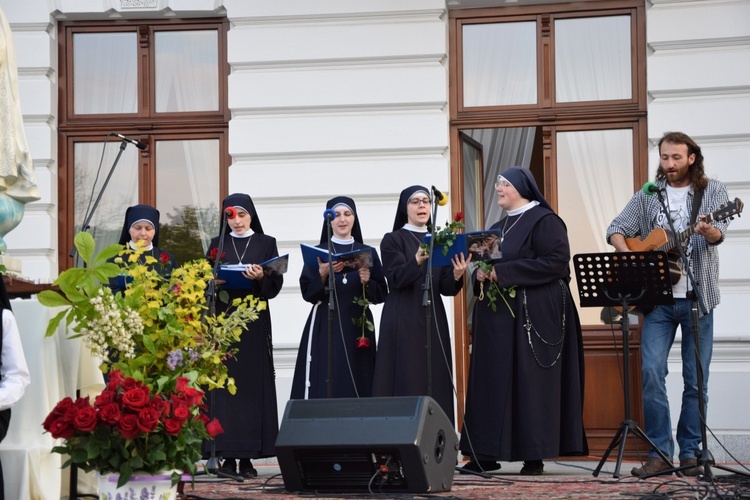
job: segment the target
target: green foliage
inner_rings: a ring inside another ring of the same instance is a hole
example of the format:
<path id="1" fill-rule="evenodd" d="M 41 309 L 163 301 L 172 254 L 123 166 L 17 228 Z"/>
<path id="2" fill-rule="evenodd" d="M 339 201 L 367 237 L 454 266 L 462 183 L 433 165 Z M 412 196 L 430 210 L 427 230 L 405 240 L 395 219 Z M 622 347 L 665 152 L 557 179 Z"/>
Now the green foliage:
<path id="1" fill-rule="evenodd" d="M 480 292 L 479 301 L 487 300 L 487 304 L 495 313 L 497 310 L 497 303 L 498 297 L 502 299 L 511 315 L 515 317 L 512 307 L 506 298 L 506 294 L 511 299 L 516 297 L 516 284 L 509 287 L 500 288 L 495 280 L 488 279 L 490 275 L 493 271 L 493 267 L 490 262 L 478 261 L 477 266 L 488 278 L 480 286 Z M 488 284 L 487 288 L 485 290 L 485 284 Z"/>
<path id="2" fill-rule="evenodd" d="M 93 354 L 104 361 L 101 368 L 140 387 L 156 402 L 154 407 L 162 413 L 158 401 L 168 401 L 172 411 L 180 405 L 182 394 L 190 393 L 189 418 L 184 415 L 178 432 L 167 432 L 165 422 L 132 438 L 126 438 L 118 427 L 100 420 L 93 429 L 76 421 L 66 421 L 52 412 L 45 421 L 45 429 L 65 442 L 52 450 L 71 456 L 64 465 L 74 464 L 85 470 L 120 473 L 120 481 L 126 481 L 135 469 L 152 473 L 174 469 L 195 472 L 195 463 L 201 459 L 201 441 L 207 437 L 206 420 L 199 418 L 203 397 L 203 389 L 226 388 L 233 395 L 236 391 L 234 380 L 229 377 L 225 361 L 236 354 L 236 346 L 242 332 L 266 306 L 266 302 L 251 296 L 233 301 L 229 310 L 216 316 L 208 316 L 206 291 L 213 276 L 210 264 L 204 259 L 190 261 L 175 269 L 166 277 L 157 272 L 162 264 L 149 255 L 140 250 L 133 251 L 120 245 L 108 246 L 95 255 L 94 239 L 87 233 L 78 233 L 75 238 L 76 249 L 88 267 L 70 269 L 61 273 L 55 282 L 60 291 L 42 291 L 38 297 L 42 305 L 61 309 L 48 324 L 46 335 L 53 335 L 64 322 L 70 337 L 80 337 Z M 57 407 L 76 406 L 68 415 L 91 416 L 92 407 L 86 397 L 73 402 L 66 398 Z M 110 279 L 124 273 L 130 278 L 124 291 L 113 292 L 108 285 Z M 93 404 L 98 416 L 103 409 Z"/>

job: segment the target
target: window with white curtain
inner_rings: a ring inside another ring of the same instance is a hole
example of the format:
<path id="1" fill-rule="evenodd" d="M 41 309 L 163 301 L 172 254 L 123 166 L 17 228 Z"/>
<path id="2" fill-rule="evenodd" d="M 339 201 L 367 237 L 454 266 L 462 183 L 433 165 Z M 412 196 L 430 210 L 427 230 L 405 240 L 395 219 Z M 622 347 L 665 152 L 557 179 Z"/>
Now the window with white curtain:
<path id="1" fill-rule="evenodd" d="M 60 104 L 61 175 L 66 181 L 60 185 L 61 208 L 59 233 L 61 249 L 72 248 L 72 238 L 91 209 L 91 195 L 102 197 L 92 216 L 90 228 L 99 246 L 117 242 L 127 206 L 143 202 L 160 210 L 160 245 L 183 262 L 204 255 L 211 238 L 217 235 L 220 199 L 226 182 L 229 157 L 227 149 L 228 119 L 227 86 L 226 45 L 227 19 L 212 20 L 121 20 L 115 24 L 104 21 L 74 21 L 61 23 L 61 88 L 66 90 Z M 115 169 L 113 167 L 121 142 L 112 135 L 113 131 L 148 145 L 143 151 L 127 143 Z M 71 264 L 61 250 L 60 259 L 63 268 Z M 111 179 L 105 190 L 102 182 L 111 172 Z M 104 138 L 111 140 L 102 148 Z"/>
<path id="2" fill-rule="evenodd" d="M 504 23 L 468 24 L 463 27 L 463 102 L 466 107 L 529 104 L 537 103 L 536 30 L 536 22 L 508 22 Z"/>
<path id="3" fill-rule="evenodd" d="M 632 97 L 631 86 L 631 16 L 600 16 L 589 18 L 563 19 L 555 20 L 555 67 L 556 99 L 558 103 L 581 101 L 594 101 L 628 99 Z"/>
<path id="4" fill-rule="evenodd" d="M 452 86 L 451 121 L 452 145 L 463 148 L 452 168 L 461 170 L 453 176 L 463 180 L 462 207 L 475 207 L 478 189 L 483 191 L 485 228 L 504 216 L 496 201 L 494 182 L 497 174 L 513 164 L 530 169 L 547 199 L 567 224 L 572 254 L 613 251 L 605 240 L 606 227 L 632 196 L 635 183 L 648 175 L 646 122 L 645 9 L 643 0 L 618 0 L 614 1 L 557 3 L 480 9 L 449 10 L 452 54 L 451 79 Z M 473 158 L 465 153 L 464 135 L 476 142 L 483 153 L 483 176 L 467 175 L 465 168 L 475 169 Z M 600 324 L 599 310 L 580 310 L 584 324 Z M 456 327 L 459 337 L 466 333 L 459 317 Z"/>

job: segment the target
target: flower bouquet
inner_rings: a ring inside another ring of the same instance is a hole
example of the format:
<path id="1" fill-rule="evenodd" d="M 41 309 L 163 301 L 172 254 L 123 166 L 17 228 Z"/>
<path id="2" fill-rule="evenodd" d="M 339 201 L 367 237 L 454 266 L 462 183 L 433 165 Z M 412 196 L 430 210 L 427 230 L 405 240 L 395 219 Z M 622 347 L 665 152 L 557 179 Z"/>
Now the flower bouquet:
<path id="1" fill-rule="evenodd" d="M 223 387 L 235 394 L 234 379 L 229 378 L 225 361 L 236 354 L 236 344 L 245 324 L 258 318 L 258 312 L 266 307 L 265 302 L 251 296 L 235 300 L 228 312 L 213 316 L 207 315 L 206 290 L 213 276 L 209 262 L 198 259 L 173 269 L 168 279 L 158 272 L 159 261 L 150 256 L 145 256 L 145 265 L 137 263 L 144 250 L 123 249 L 122 245 L 110 245 L 96 255 L 93 237 L 83 231 L 75 236 L 76 248 L 87 267 L 70 269 L 61 273 L 55 282 L 61 291 L 42 291 L 37 298 L 44 306 L 64 308 L 49 323 L 46 335 L 52 335 L 63 320 L 74 333 L 70 337 L 81 337 L 85 345 L 103 361 L 101 369 L 109 374 L 106 389 L 92 402 L 87 398 L 61 400 L 43 422 L 44 429 L 64 442 L 51 451 L 70 456 L 62 467 L 74 464 L 84 470 L 119 474 L 118 486 L 125 484 L 136 470 L 154 474 L 163 471 L 171 471 L 172 483 L 177 484 L 184 470 L 194 475 L 201 456 L 201 440 L 213 437 L 222 431 L 219 421 L 209 421 L 205 413 L 204 391 Z M 130 278 L 124 291 L 113 293 L 107 283 L 125 270 Z"/>

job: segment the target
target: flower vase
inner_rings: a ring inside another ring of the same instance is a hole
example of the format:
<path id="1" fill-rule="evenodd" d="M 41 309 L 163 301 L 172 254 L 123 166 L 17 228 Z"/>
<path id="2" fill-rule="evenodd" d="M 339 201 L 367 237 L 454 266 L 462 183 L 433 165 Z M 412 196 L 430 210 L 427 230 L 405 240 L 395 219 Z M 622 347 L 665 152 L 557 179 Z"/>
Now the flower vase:
<path id="1" fill-rule="evenodd" d="M 168 472 L 162 472 L 155 475 L 135 471 L 126 484 L 118 488 L 117 486 L 119 474 L 100 474 L 98 477 L 98 494 L 100 500 L 137 500 L 145 498 L 152 500 L 175 500 L 177 497 L 177 483 L 172 487 L 171 480 L 171 474 Z"/>

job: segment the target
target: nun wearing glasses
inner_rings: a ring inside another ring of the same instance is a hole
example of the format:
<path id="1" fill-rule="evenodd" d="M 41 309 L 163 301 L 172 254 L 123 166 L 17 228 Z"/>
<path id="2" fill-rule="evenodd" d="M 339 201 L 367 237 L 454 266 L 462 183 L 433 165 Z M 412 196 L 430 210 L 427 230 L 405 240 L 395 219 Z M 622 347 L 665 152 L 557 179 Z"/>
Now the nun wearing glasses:
<path id="1" fill-rule="evenodd" d="M 432 396 L 453 423 L 454 419 L 451 336 L 442 296 L 456 296 L 462 288 L 468 260 L 461 253 L 452 259 L 452 265 L 428 268 L 428 255 L 420 246 L 427 234 L 431 216 L 431 202 L 428 189 L 415 184 L 401 191 L 392 231 L 384 236 L 381 245 L 383 264 L 389 288 L 389 294 L 385 302 L 380 323 L 379 346 L 376 362 L 373 396 L 383 397 L 402 396 Z M 423 306 L 425 276 L 431 272 L 431 287 L 428 291 L 431 304 L 429 308 Z"/>

